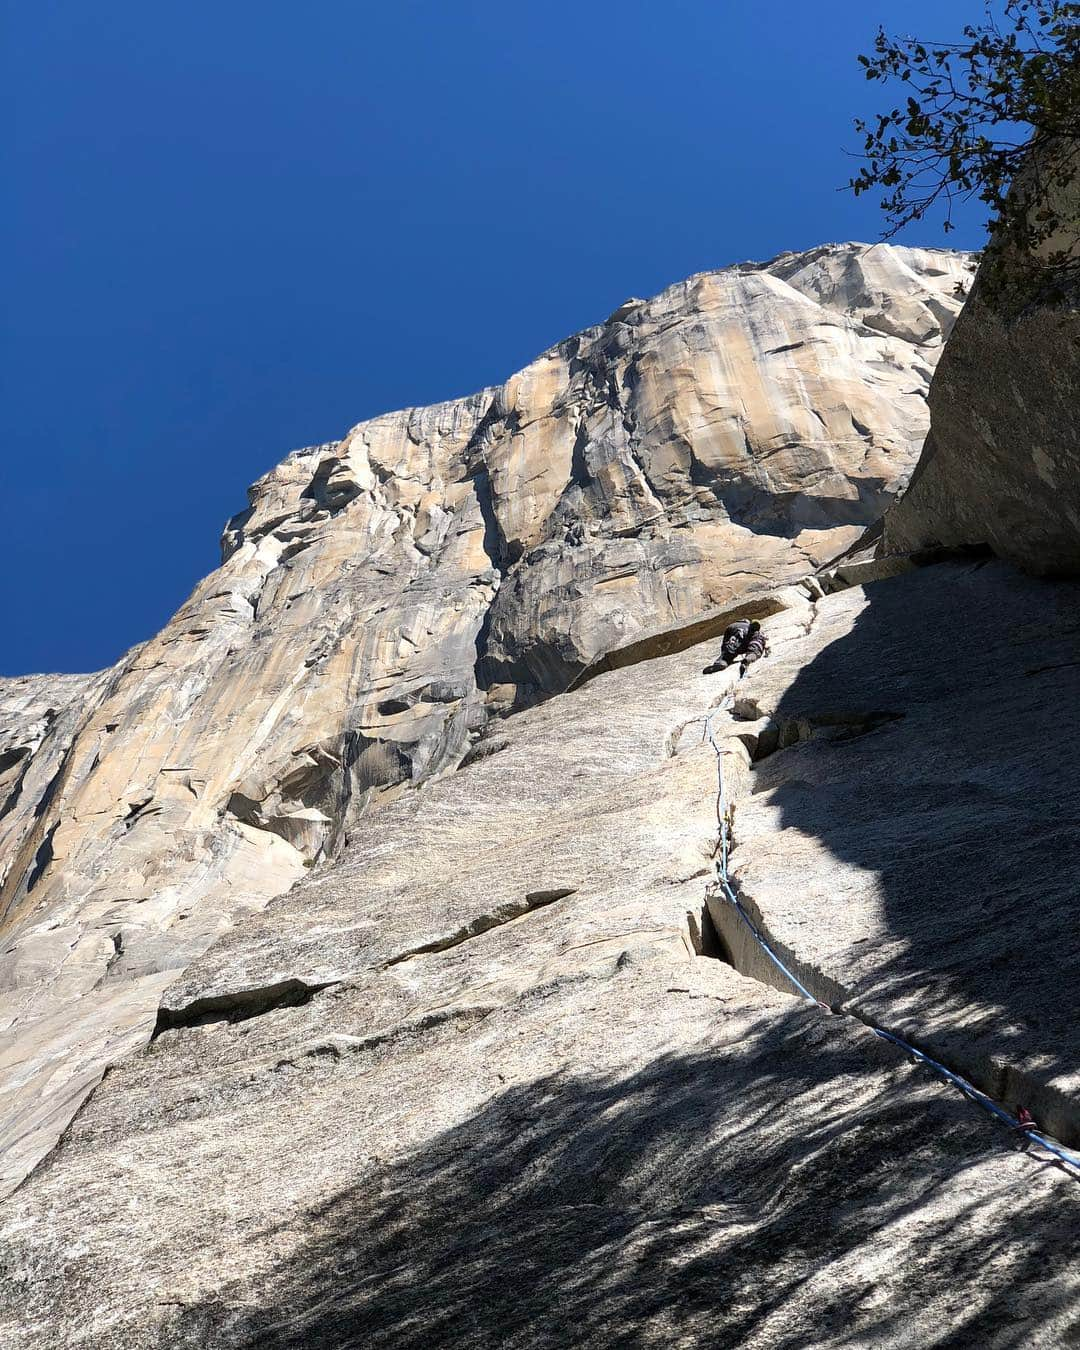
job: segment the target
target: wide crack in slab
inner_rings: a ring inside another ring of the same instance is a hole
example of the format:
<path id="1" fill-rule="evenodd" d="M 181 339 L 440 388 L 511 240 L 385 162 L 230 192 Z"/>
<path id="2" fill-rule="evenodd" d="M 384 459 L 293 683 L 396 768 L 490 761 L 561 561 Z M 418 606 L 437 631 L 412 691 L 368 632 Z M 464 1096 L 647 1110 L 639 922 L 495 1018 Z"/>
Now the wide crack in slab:
<path id="1" fill-rule="evenodd" d="M 310 983 L 298 978 L 289 978 L 273 984 L 200 997 L 179 1008 L 160 1007 L 152 1039 L 169 1030 L 196 1027 L 218 1022 L 240 1022 L 283 1008 L 299 1007 L 309 1003 L 316 995 L 337 982 Z"/>

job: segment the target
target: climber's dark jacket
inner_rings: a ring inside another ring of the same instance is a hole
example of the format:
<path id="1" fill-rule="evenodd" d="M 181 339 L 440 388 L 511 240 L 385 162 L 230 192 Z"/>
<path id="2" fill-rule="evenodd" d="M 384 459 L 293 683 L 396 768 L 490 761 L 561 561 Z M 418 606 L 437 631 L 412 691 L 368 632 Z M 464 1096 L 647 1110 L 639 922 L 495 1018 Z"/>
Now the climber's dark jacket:
<path id="1" fill-rule="evenodd" d="M 740 658 L 742 670 L 767 653 L 767 641 L 757 621 L 739 620 L 728 626 L 724 633 L 719 657 L 702 673 L 711 673 L 723 670 Z"/>

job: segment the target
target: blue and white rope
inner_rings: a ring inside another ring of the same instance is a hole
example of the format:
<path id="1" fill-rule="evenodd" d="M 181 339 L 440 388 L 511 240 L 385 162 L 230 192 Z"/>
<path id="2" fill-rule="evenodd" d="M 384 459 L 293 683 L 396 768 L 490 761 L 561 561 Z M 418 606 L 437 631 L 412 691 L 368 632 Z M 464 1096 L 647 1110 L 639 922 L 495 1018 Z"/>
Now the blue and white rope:
<path id="1" fill-rule="evenodd" d="M 830 1013 L 834 1010 L 813 995 L 788 967 L 772 948 L 739 900 L 733 888 L 729 873 L 730 837 L 729 815 L 723 768 L 723 752 L 715 737 L 712 722 L 717 714 L 732 709 L 735 695 L 730 691 L 717 707 L 705 717 L 705 734 L 716 755 L 718 778 L 717 813 L 719 832 L 720 856 L 716 863 L 718 883 L 726 899 L 769 959 L 804 998 Z M 893 1033 L 864 1021 L 864 1025 L 876 1036 L 895 1045 L 955 1086 L 967 1097 L 1010 1126 L 1041 1146 L 1069 1170 L 1070 1175 L 1080 1178 L 1080 1159 L 1010 1113 L 963 1077 Z"/>

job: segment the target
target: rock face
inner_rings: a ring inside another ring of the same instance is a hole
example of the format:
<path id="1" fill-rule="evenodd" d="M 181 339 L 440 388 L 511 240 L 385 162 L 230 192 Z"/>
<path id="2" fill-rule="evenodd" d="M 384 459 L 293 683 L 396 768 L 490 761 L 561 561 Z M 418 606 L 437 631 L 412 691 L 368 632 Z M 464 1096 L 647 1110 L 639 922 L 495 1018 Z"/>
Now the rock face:
<path id="1" fill-rule="evenodd" d="M 845 244 L 694 277 L 649 301 L 628 301 L 605 323 L 558 345 L 500 387 L 451 403 L 386 415 L 355 427 L 342 441 L 294 453 L 252 488 L 249 508 L 226 527 L 222 567 L 205 580 L 162 633 L 89 682 L 45 732 L 0 822 L 2 857 L 0 988 L 0 1141 L 3 1189 L 11 1189 L 48 1151 L 106 1066 L 150 1038 L 165 989 L 223 933 L 337 853 L 367 804 L 457 767 L 491 718 L 561 692 L 589 663 L 651 631 L 767 593 L 848 545 L 906 479 L 926 430 L 925 390 L 970 264 L 960 254 Z"/>
<path id="2" fill-rule="evenodd" d="M 45 1344 L 144 1347 L 463 1347 L 467 1350 L 569 1346 L 1054 1346 L 1075 1343 L 1080 1291 L 1080 1188 L 1008 1130 L 866 1031 L 858 1015 L 870 1015 L 1013 1085 L 1066 1090 L 1080 1059 L 1067 978 L 1080 953 L 1060 895 L 1072 868 L 1068 794 L 1058 816 L 1035 809 L 1068 775 L 1046 767 L 1075 713 L 1076 587 L 1022 578 L 1001 567 L 938 567 L 830 595 L 789 586 L 765 623 L 773 653 L 743 681 L 703 673 L 715 643 L 621 666 L 498 725 L 477 761 L 358 820 L 343 855 L 225 935 L 167 989 L 155 1041 L 113 1068 L 50 1158 L 7 1203 L 0 1222 L 0 1340 L 18 1350 Z M 717 846 L 717 758 L 705 734 L 709 716 L 735 802 L 735 868 L 744 892 L 791 958 L 857 1016 L 830 1015 L 725 965 L 703 916 Z M 955 638 L 921 654 L 922 615 Z M 1037 641 L 1024 615 L 1044 616 Z"/>
<path id="3" fill-rule="evenodd" d="M 0 822 L 14 818 L 15 810 L 37 753 L 59 717 L 73 704 L 86 696 L 93 677 L 78 675 L 40 675 L 0 679 Z M 15 850 L 5 838 L 5 847 L 0 848 L 0 884 L 4 878 L 4 863 L 13 857 Z M 35 801 L 39 798 L 30 787 L 30 793 Z"/>
<path id="4" fill-rule="evenodd" d="M 1078 574 L 1080 567 L 1080 286 L 1075 277 L 1055 299 L 1020 304 L 1012 293 L 988 294 L 984 278 L 978 279 L 931 387 L 932 429 L 908 492 L 885 516 L 885 547 L 898 554 L 932 546 L 985 545 L 1035 574 Z M 1055 188 L 1055 206 L 1066 225 L 1063 238 L 1047 240 L 1045 252 L 1055 248 L 1080 250 L 1080 175 L 1078 171 L 1069 186 Z"/>
<path id="5" fill-rule="evenodd" d="M 1060 1139 L 1080 1147 L 1080 1028 L 1070 991 L 1080 970 L 1080 932 L 1072 920 L 1080 862 L 1080 784 L 1071 755 L 1059 753 L 1080 707 L 1080 584 L 1031 584 L 1002 563 L 934 567 L 828 598 L 805 641 L 764 664 L 734 710 L 744 720 L 769 719 L 772 741 L 759 747 L 753 789 L 736 808 L 735 877 L 750 912 L 814 994 L 896 1034 L 956 1068 L 1014 1110 L 1023 1105 Z M 730 911 L 714 899 L 712 913 L 740 968 L 768 981 L 776 974 L 768 959 L 749 951 Z"/>

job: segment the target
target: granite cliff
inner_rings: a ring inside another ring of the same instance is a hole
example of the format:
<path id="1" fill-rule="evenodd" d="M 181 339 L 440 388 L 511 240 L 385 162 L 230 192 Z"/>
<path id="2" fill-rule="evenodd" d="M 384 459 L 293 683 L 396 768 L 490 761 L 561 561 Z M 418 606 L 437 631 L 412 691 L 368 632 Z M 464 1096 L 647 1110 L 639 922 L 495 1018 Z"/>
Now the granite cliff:
<path id="1" fill-rule="evenodd" d="M 166 629 L 81 689 L 64 685 L 53 722 L 21 753 L 0 825 L 0 1028 L 0 1140 L 3 1189 L 14 1186 L 48 1150 L 108 1064 L 149 1040 L 164 989 L 218 936 L 336 852 L 364 805 L 459 765 L 490 718 L 562 691 L 587 664 L 630 637 L 729 605 L 801 575 L 854 539 L 907 477 L 926 431 L 925 395 L 933 364 L 960 305 L 956 284 L 969 274 L 960 254 L 849 244 L 696 276 L 649 301 L 627 301 L 604 323 L 556 346 L 501 387 L 447 404 L 395 413 L 356 426 L 342 441 L 293 453 L 251 488 L 249 507 L 225 527 L 222 567 L 202 582 Z"/>
<path id="2" fill-rule="evenodd" d="M 996 561 L 892 557 L 829 567 L 905 485 L 927 434 L 926 387 L 971 276 L 968 258 L 934 251 L 843 245 L 695 277 L 554 348 L 498 390 L 361 424 L 339 443 L 295 453 L 260 481 L 224 534 L 224 561 L 161 634 L 101 675 L 16 682 L 0 690 L 6 1047 L 0 1059 L 8 1144 L 0 1290 L 4 1344 L 114 1346 L 1059 1346 L 1078 1335 L 1080 1198 L 1075 1177 L 868 1029 L 900 1035 L 1066 1144 L 1080 1145 L 1080 1043 L 1068 991 L 1080 966 L 1072 897 L 1077 786 L 1058 744 L 1070 736 L 1080 658 L 1077 583 L 1031 579 Z M 733 818 L 732 878 L 758 929 L 826 1011 L 796 997 L 715 887 L 720 766 Z M 746 676 L 702 673 L 734 612 L 762 616 L 772 653 Z"/>

